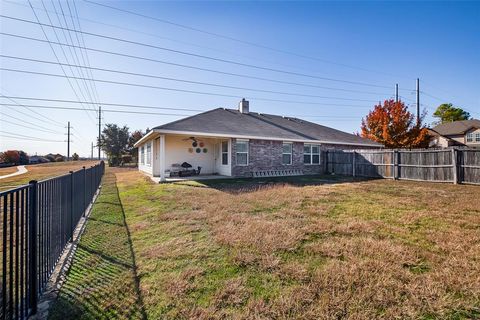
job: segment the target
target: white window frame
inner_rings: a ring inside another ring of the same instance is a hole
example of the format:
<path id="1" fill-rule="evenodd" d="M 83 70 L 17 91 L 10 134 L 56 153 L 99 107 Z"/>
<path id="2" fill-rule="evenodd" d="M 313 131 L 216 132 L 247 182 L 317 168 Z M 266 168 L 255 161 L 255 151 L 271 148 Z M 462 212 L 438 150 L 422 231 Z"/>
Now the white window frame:
<path id="1" fill-rule="evenodd" d="M 229 163 L 229 141 L 227 140 L 222 140 L 220 144 L 221 162 L 222 165 L 228 165 Z M 224 156 L 226 153 L 226 163 L 223 162 Z M 227 146 L 226 151 L 223 150 L 224 144 Z M 248 160 L 247 161 L 248 163 Z"/>
<path id="2" fill-rule="evenodd" d="M 282 165 L 292 165 L 293 161 L 293 143 L 291 142 L 283 142 L 282 145 Z M 284 163 L 283 160 L 284 155 L 289 155 L 289 159 L 290 159 L 289 163 Z M 289 153 L 284 152 L 284 147 L 285 145 L 289 145 L 290 147 L 290 152 L 287 152 Z"/>
<path id="3" fill-rule="evenodd" d="M 145 147 L 143 144 L 140 149 L 140 160 L 142 161 L 140 161 L 143 166 L 145 163 Z"/>
<path id="4" fill-rule="evenodd" d="M 152 158 L 151 159 L 152 153 L 152 144 L 151 142 L 147 144 L 146 153 L 146 164 L 147 166 L 151 166 Z"/>
<path id="5" fill-rule="evenodd" d="M 236 146 L 235 148 L 236 158 L 236 165 L 239 166 L 248 166 L 249 164 L 249 140 L 243 139 L 237 139 L 235 142 Z M 238 161 L 238 154 L 246 154 L 246 164 L 240 164 Z M 239 152 L 237 146 L 240 143 L 246 143 L 246 152 Z"/>
<path id="6" fill-rule="evenodd" d="M 303 158 L 304 165 L 318 165 L 321 163 L 320 154 L 320 145 L 314 144 L 304 144 L 304 160 Z M 314 162 L 312 157 L 316 155 L 318 155 L 318 163 Z M 310 158 L 310 162 L 305 163 L 305 155 L 308 155 Z M 309 146 L 309 152 L 307 153 L 305 153 L 305 147 Z M 319 152 L 314 153 L 313 150 L 314 147 L 317 147 L 318 151 Z"/>
<path id="7" fill-rule="evenodd" d="M 469 132 L 471 133 L 467 133 L 466 136 L 466 142 L 474 142 L 474 136 L 473 132 Z"/>
<path id="8" fill-rule="evenodd" d="M 480 132 L 476 132 L 478 133 L 475 133 L 475 140 L 473 141 L 477 142 L 480 142 Z"/>

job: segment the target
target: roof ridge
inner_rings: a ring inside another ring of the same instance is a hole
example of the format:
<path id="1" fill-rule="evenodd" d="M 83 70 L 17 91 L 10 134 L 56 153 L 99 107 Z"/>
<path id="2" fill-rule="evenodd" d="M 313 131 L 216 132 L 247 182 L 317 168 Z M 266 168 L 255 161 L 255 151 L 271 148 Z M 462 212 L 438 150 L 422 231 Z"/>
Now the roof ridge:
<path id="1" fill-rule="evenodd" d="M 224 108 L 219 107 L 217 108 L 211 109 L 206 111 L 195 114 L 190 116 L 173 121 L 156 127 L 152 128 L 152 130 L 156 129 L 160 129 L 165 126 L 175 124 L 192 118 L 200 115 L 212 112 L 217 110 L 226 109 Z"/>
<path id="2" fill-rule="evenodd" d="M 314 138 L 298 131 L 291 129 L 285 127 L 275 123 L 266 120 L 254 115 L 249 115 L 259 120 L 265 122 L 269 124 L 277 127 L 281 129 L 304 137 L 309 139 L 313 139 Z"/>

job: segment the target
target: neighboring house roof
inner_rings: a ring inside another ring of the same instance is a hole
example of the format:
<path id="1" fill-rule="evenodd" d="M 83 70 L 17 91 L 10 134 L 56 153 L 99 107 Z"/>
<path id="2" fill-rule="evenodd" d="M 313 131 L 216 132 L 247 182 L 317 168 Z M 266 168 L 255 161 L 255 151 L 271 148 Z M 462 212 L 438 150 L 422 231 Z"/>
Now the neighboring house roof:
<path id="1" fill-rule="evenodd" d="M 459 135 L 465 134 L 465 133 L 473 128 L 480 128 L 480 120 L 474 119 L 470 120 L 466 120 L 450 122 L 440 124 L 431 129 L 432 130 L 440 135 L 444 136 Z"/>
<path id="2" fill-rule="evenodd" d="M 381 147 L 382 145 L 373 141 L 351 134 L 304 120 L 292 117 L 284 117 L 276 115 L 256 113 L 254 112 L 243 113 L 234 109 L 218 108 L 153 128 L 153 132 L 175 133 L 177 132 L 183 134 L 189 133 L 215 135 L 219 135 L 229 137 L 248 137 L 263 138 L 267 140 L 273 139 L 299 141 L 314 141 L 324 143 L 353 145 L 358 146 L 372 146 Z"/>

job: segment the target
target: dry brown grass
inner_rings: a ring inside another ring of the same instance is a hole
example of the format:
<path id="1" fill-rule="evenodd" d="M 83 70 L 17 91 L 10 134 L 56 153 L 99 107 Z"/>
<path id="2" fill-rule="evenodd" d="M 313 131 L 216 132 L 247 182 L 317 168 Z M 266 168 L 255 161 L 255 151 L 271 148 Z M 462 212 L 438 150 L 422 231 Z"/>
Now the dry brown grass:
<path id="1" fill-rule="evenodd" d="M 71 162 L 60 162 L 30 165 L 25 166 L 29 172 L 13 177 L 0 180 L 0 190 L 10 189 L 20 185 L 27 184 L 31 180 L 41 180 L 56 176 L 62 175 L 67 173 L 70 171 L 80 170 L 83 166 L 87 167 L 92 166 L 98 163 L 98 161 L 73 161 Z M 0 172 L 0 176 L 4 174 L 3 172 Z M 3 170 L 7 168 L 3 168 Z"/>
<path id="2" fill-rule="evenodd" d="M 0 168 L 0 176 L 6 175 L 17 172 L 17 167 L 15 166 L 11 166 L 13 167 L 6 167 Z"/>
<path id="3" fill-rule="evenodd" d="M 247 319 L 470 319 L 480 318 L 480 187 L 379 180 L 363 182 L 299 186 L 282 183 L 275 184 L 197 187 L 172 184 L 154 185 L 136 172 L 117 171 L 120 194 L 131 230 L 147 315 L 152 318 Z"/>

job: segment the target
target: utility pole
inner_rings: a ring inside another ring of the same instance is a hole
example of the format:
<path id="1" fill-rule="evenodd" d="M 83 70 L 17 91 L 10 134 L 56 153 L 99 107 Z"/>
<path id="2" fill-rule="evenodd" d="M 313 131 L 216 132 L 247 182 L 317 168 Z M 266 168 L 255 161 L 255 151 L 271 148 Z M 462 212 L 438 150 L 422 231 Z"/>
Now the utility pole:
<path id="1" fill-rule="evenodd" d="M 396 84 L 395 87 L 395 102 L 398 102 L 399 101 L 398 94 L 398 84 Z"/>
<path id="2" fill-rule="evenodd" d="M 417 121 L 417 125 L 421 124 L 420 123 L 420 91 L 419 78 L 417 78 L 416 83 L 416 101 Z"/>
<path id="3" fill-rule="evenodd" d="M 67 161 L 71 160 L 70 159 L 70 127 L 71 129 L 70 124 L 70 123 L 68 120 L 67 131 Z"/>
<path id="4" fill-rule="evenodd" d="M 101 124 L 101 106 L 99 106 L 98 117 L 98 160 L 102 159 L 101 158 Z"/>
<path id="5" fill-rule="evenodd" d="M 93 156 L 94 144 L 95 143 L 91 142 L 91 158 L 90 156 L 91 160 L 93 160 Z"/>

